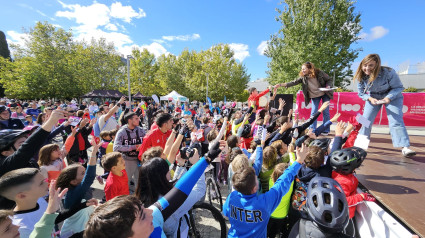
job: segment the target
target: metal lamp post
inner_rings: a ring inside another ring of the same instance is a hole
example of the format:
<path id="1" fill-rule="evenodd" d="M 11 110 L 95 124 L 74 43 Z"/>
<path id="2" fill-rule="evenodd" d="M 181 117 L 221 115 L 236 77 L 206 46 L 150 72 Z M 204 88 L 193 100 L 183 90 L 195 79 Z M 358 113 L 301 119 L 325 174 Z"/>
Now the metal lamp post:
<path id="1" fill-rule="evenodd" d="M 134 59 L 133 58 L 131 55 L 127 55 L 127 69 L 128 85 L 128 96 L 130 104 L 130 110 L 131 108 L 131 95 L 130 80 L 130 59 Z"/>
<path id="2" fill-rule="evenodd" d="M 206 93 L 206 102 L 208 102 L 208 87 L 209 75 L 210 74 L 206 73 L 207 78 Z"/>

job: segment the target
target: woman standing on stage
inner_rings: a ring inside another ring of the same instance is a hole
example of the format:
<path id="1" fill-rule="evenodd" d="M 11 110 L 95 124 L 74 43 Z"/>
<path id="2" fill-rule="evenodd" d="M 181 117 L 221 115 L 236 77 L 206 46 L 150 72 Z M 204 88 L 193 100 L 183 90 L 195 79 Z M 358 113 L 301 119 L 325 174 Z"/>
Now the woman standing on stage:
<path id="1" fill-rule="evenodd" d="M 368 54 L 361 62 L 354 76 L 353 80 L 358 80 L 358 93 L 359 97 L 366 101 L 364 109 L 363 116 L 371 122 L 370 128 L 362 127 L 359 133 L 370 138 L 370 136 L 372 125 L 383 104 L 386 109 L 393 145 L 395 147 L 403 147 L 402 152 L 403 156 L 408 157 L 415 155 L 417 153 L 410 149 L 410 143 L 403 119 L 403 114 L 402 110 L 403 106 L 403 97 L 402 92 L 404 88 L 397 73 L 392 68 L 381 66 L 381 61 L 378 54 Z"/>
<path id="2" fill-rule="evenodd" d="M 291 82 L 279 84 L 287 88 L 302 83 L 302 89 L 304 96 L 306 105 L 309 104 L 311 98 L 312 105 L 311 116 L 312 116 L 318 111 L 319 107 L 320 101 L 323 103 L 329 101 L 333 98 L 333 90 L 325 91 L 318 90 L 321 88 L 331 88 L 333 83 L 331 78 L 324 72 L 319 69 L 315 68 L 314 64 L 310 62 L 305 62 L 302 66 L 301 70 L 299 74 L 299 78 Z M 323 123 L 330 120 L 329 108 L 326 108 L 323 112 Z M 327 135 L 331 129 L 329 125 L 322 134 Z M 316 130 L 317 124 L 317 120 L 309 127 Z"/>

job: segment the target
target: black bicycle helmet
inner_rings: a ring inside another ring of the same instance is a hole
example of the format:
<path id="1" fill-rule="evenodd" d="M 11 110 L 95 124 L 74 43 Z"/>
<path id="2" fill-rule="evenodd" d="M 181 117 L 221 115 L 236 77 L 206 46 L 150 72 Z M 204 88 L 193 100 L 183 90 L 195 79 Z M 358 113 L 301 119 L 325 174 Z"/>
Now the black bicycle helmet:
<path id="1" fill-rule="evenodd" d="M 359 147 L 353 147 L 349 148 L 357 152 L 358 155 L 357 166 L 356 168 L 359 168 L 365 159 L 367 155 L 367 152 L 363 149 Z"/>
<path id="2" fill-rule="evenodd" d="M 326 152 L 328 151 L 328 149 L 331 139 L 329 138 L 319 138 L 321 139 L 316 139 L 311 142 L 309 146 L 317 146 L 319 147 Z"/>
<path id="3" fill-rule="evenodd" d="M 349 214 L 347 200 L 340 184 L 331 178 L 315 176 L 310 182 L 308 187 L 306 205 L 309 216 L 319 227 L 331 233 L 341 232 L 348 225 L 349 219 Z"/>
<path id="4" fill-rule="evenodd" d="M 357 168 L 358 168 L 359 163 L 358 161 L 360 157 L 356 151 L 350 148 L 345 148 L 347 149 L 343 149 L 335 151 L 331 154 L 330 159 L 330 163 L 334 171 L 338 172 L 338 173 L 346 175 L 350 174 Z"/>
<path id="5" fill-rule="evenodd" d="M 249 138 L 251 135 L 251 126 L 250 124 L 247 124 L 243 125 L 243 130 L 241 136 L 241 137 L 245 138 Z"/>
<path id="6" fill-rule="evenodd" d="M 30 131 L 26 130 L 18 130 L 6 129 L 4 130 L 0 130 L 0 152 L 1 152 L 10 148 L 19 137 L 26 134 L 29 134 Z"/>

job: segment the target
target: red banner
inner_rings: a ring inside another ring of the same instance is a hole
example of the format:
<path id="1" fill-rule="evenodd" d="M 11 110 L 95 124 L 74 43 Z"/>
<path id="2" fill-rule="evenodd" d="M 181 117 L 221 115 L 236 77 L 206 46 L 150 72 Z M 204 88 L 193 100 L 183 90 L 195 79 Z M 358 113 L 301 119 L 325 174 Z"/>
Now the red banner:
<path id="1" fill-rule="evenodd" d="M 344 92 L 340 93 L 334 93 L 334 97 L 330 102 L 329 110 L 331 119 L 336 113 L 341 113 L 340 121 L 348 121 L 350 117 L 355 116 L 358 114 L 363 114 L 363 111 L 365 103 L 355 92 Z M 403 93 L 404 98 L 403 105 L 403 118 L 406 126 L 416 126 L 425 127 L 425 93 Z M 310 117 L 311 109 L 311 103 L 305 106 L 303 91 L 298 91 L 296 102 L 299 115 L 300 118 L 306 119 Z M 388 120 L 385 108 L 383 105 L 373 124 L 382 125 L 388 125 Z M 322 116 L 317 120 L 322 121 Z"/>

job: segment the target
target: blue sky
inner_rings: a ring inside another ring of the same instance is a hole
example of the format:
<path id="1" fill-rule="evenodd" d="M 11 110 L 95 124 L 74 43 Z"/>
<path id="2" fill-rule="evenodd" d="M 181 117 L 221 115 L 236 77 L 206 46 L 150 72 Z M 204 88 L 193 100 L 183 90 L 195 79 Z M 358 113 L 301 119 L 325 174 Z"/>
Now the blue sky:
<path id="1" fill-rule="evenodd" d="M 267 63 L 271 60 L 263 55 L 261 50 L 270 36 L 279 30 L 280 24 L 274 19 L 277 15 L 276 8 L 282 8 L 278 0 L 189 0 L 185 1 L 165 0 L 110 1 L 74 0 L 69 1 L 27 0 L 6 1 L 1 0 L 0 28 L 6 35 L 9 42 L 20 42 L 23 35 L 22 28 L 33 27 L 36 21 L 46 21 L 59 27 L 72 30 L 77 40 L 104 37 L 109 41 L 113 41 L 118 50 L 125 55 L 131 52 L 132 47 L 146 48 L 156 55 L 167 53 L 178 55 L 185 48 L 196 51 L 209 49 L 213 44 L 228 43 L 235 52 L 235 57 L 245 65 L 252 80 L 266 77 Z M 425 4 L 424 0 L 397 1 L 393 0 L 359 0 L 356 4 L 356 11 L 362 13 L 363 39 L 352 47 L 364 49 L 354 63 L 354 67 L 369 53 L 380 53 L 383 63 L 398 70 L 400 64 L 411 65 L 425 62 L 425 48 L 423 43 L 425 38 L 424 23 L 425 19 L 423 11 Z"/>

